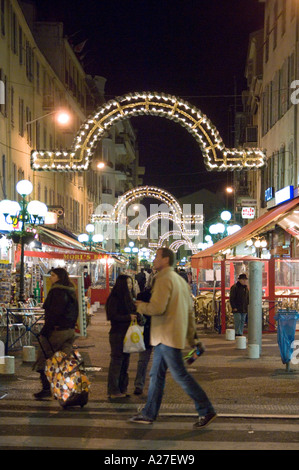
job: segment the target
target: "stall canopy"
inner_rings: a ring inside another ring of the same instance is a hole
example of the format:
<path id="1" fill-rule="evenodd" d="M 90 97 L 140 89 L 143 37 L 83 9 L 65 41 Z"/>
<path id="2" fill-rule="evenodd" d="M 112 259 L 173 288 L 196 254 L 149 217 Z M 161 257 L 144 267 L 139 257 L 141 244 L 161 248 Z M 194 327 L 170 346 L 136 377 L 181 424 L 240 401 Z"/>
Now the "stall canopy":
<path id="1" fill-rule="evenodd" d="M 298 222 L 299 223 L 299 215 L 295 211 L 299 204 L 299 196 L 270 210 L 255 220 L 243 227 L 237 232 L 220 240 L 210 247 L 192 256 L 191 263 L 192 268 L 196 268 L 213 269 L 213 257 L 230 248 L 232 248 L 246 241 L 252 237 L 257 235 L 273 224 L 278 224 L 295 236 L 296 227 L 293 222 L 289 227 L 287 223 L 288 218 L 293 214 L 293 218 L 297 216 Z M 297 238 L 299 238 L 299 226 L 298 224 L 297 231 Z"/>
<path id="2" fill-rule="evenodd" d="M 42 243 L 57 247 L 64 248 L 70 248 L 78 250 L 84 250 L 82 245 L 79 241 L 63 232 L 57 230 L 44 227 L 40 226 L 38 229 L 39 239 Z M 96 251 L 105 253 L 105 249 L 97 248 Z"/>

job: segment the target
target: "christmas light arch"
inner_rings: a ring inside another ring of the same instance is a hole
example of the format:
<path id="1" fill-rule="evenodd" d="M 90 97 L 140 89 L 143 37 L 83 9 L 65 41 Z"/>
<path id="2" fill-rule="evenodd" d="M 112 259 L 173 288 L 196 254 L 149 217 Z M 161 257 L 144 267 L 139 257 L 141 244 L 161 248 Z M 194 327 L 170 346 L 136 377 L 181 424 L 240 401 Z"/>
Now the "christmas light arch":
<path id="1" fill-rule="evenodd" d="M 208 118 L 197 108 L 191 104 L 175 96 L 156 92 L 137 92 L 126 94 L 111 100 L 99 107 L 94 114 L 85 121 L 80 128 L 75 138 L 71 149 L 62 151 L 44 150 L 35 150 L 31 152 L 31 166 L 34 171 L 83 171 L 88 170 L 98 142 L 104 137 L 107 130 L 119 121 L 128 119 L 133 116 L 150 115 L 166 118 L 178 123 L 187 129 L 199 144 L 208 171 L 220 171 L 248 169 L 254 169 L 264 166 L 266 159 L 265 152 L 258 148 L 238 149 L 230 149 L 226 148 L 216 128 Z"/>
<path id="2" fill-rule="evenodd" d="M 183 217 L 182 210 L 180 205 L 176 198 L 171 194 L 163 189 L 156 187 L 147 185 L 145 186 L 136 187 L 129 190 L 119 197 L 110 214 L 106 215 L 101 214 L 93 214 L 93 221 L 101 220 L 104 218 L 109 218 L 111 222 L 119 223 L 122 215 L 127 205 L 132 202 L 140 200 L 144 198 L 151 198 L 156 199 L 168 205 L 169 209 L 179 218 Z"/>
<path id="3" fill-rule="evenodd" d="M 183 236 L 198 235 L 198 230 L 187 230 L 183 221 L 183 220 L 178 218 L 174 215 L 168 212 L 164 213 L 163 212 L 159 212 L 152 215 L 145 220 L 139 229 L 128 229 L 128 235 L 133 236 L 145 236 L 148 228 L 151 224 L 157 220 L 167 220 L 171 221 L 179 227 L 181 232 Z"/>
<path id="4" fill-rule="evenodd" d="M 183 237 L 178 240 L 173 241 L 169 248 L 173 249 L 173 251 L 177 252 L 179 247 L 186 244 L 193 254 L 198 252 L 198 247 L 195 246 L 192 242 L 188 235 L 184 234 L 183 234 L 181 230 L 174 230 L 172 231 L 167 232 L 159 237 L 158 243 L 149 243 L 149 247 L 151 248 L 155 248 L 157 249 L 163 247 L 164 245 L 165 240 L 169 240 L 170 236 L 174 236 Z"/>
<path id="5" fill-rule="evenodd" d="M 142 199 L 146 197 L 156 199 L 166 204 L 169 208 L 169 212 L 158 212 L 146 218 L 137 230 L 128 229 L 128 236 L 145 236 L 148 228 L 150 224 L 157 220 L 168 219 L 177 225 L 178 230 L 172 233 L 184 237 L 183 243 L 189 246 L 193 250 L 193 246 L 190 237 L 198 235 L 199 231 L 198 229 L 189 230 L 190 224 L 203 224 L 203 216 L 199 214 L 184 214 L 180 205 L 176 198 L 168 192 L 160 188 L 152 186 L 141 186 L 131 189 L 118 198 L 118 200 L 110 212 L 106 211 L 107 207 L 101 205 L 96 209 L 100 212 L 92 215 L 92 222 L 101 224 L 118 223 L 123 223 L 122 217 L 128 204 Z M 166 234 L 160 236 L 158 243 L 162 246 Z"/>
<path id="6" fill-rule="evenodd" d="M 187 230 L 187 224 L 194 223 L 203 223 L 203 215 L 184 215 L 181 206 L 175 197 L 170 193 L 160 188 L 148 185 L 132 188 L 118 198 L 118 200 L 109 213 L 103 213 L 101 205 L 99 207 L 100 212 L 92 215 L 92 222 L 111 223 L 121 223 L 123 214 L 127 205 L 135 201 L 138 201 L 144 198 L 151 198 L 156 199 L 166 204 L 169 208 L 170 212 L 164 213 L 160 218 L 164 218 L 169 219 L 176 223 L 181 231 L 188 236 L 197 234 L 198 230 Z M 144 235 L 148 227 L 157 218 L 153 218 L 158 214 L 154 214 L 143 221 L 142 227 L 138 231 L 138 235 Z M 132 230 L 130 234 L 136 235 L 137 231 L 134 234 Z"/>

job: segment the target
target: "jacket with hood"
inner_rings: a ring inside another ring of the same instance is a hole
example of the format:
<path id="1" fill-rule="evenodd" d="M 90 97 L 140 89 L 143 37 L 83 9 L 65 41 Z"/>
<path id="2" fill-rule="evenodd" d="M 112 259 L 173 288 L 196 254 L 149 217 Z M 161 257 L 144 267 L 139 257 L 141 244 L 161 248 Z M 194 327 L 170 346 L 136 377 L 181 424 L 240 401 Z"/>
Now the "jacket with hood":
<path id="1" fill-rule="evenodd" d="M 78 315 L 78 303 L 74 286 L 66 286 L 62 285 L 58 282 L 53 284 L 43 305 L 45 312 L 45 323 L 40 334 L 44 336 L 48 337 L 53 330 L 57 329 L 74 329 L 75 327 Z"/>

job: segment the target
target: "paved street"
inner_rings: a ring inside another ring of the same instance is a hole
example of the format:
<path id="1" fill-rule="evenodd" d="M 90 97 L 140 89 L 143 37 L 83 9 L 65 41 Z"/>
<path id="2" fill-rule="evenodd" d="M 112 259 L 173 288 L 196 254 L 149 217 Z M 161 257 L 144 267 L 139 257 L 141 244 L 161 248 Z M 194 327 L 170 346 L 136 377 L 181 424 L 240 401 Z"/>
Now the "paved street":
<path id="1" fill-rule="evenodd" d="M 83 409 L 77 408 L 63 410 L 55 400 L 34 401 L 31 395 L 40 388 L 37 374 L 31 370 L 31 365 L 22 362 L 21 352 L 16 353 L 16 375 L 0 377 L 0 414 L 1 426 L 0 449 L 69 449 L 142 450 L 167 450 L 171 451 L 225 449 L 295 449 L 299 449 L 299 409 L 298 366 L 294 366 L 289 374 L 281 362 L 275 335 L 264 335 L 261 359 L 248 359 L 246 350 L 236 350 L 234 342 L 227 341 L 224 336 L 211 333 L 202 333 L 202 338 L 207 346 L 207 352 L 190 367 L 191 372 L 209 395 L 220 417 L 205 430 L 195 431 L 191 427 L 197 416 L 192 402 L 168 375 L 164 397 L 159 418 L 153 425 L 136 425 L 128 421 L 145 401 L 146 395 L 139 397 L 133 395 L 137 356 L 131 355 L 129 398 L 120 400 L 108 400 L 106 388 L 109 359 L 108 334 L 109 327 L 102 309 L 92 318 L 86 338 L 78 338 L 76 343 L 84 359 L 92 385 L 89 402 Z"/>

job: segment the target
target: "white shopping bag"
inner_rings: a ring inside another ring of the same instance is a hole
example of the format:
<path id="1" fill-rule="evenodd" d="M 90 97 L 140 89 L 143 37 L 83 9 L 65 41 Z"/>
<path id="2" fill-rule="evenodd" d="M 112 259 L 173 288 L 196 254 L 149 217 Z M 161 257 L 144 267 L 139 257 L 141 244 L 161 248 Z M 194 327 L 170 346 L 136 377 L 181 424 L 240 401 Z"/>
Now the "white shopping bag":
<path id="1" fill-rule="evenodd" d="M 123 352 L 128 353 L 140 352 L 145 350 L 146 349 L 144 344 L 143 331 L 144 327 L 142 327 L 138 325 L 136 320 L 132 320 L 130 325 L 126 333 L 126 335 L 124 341 Z"/>

